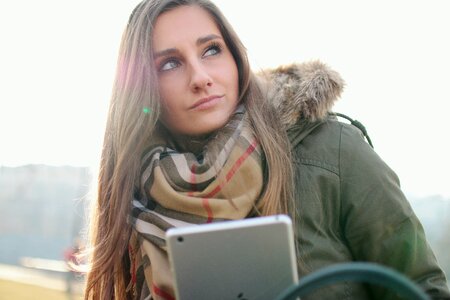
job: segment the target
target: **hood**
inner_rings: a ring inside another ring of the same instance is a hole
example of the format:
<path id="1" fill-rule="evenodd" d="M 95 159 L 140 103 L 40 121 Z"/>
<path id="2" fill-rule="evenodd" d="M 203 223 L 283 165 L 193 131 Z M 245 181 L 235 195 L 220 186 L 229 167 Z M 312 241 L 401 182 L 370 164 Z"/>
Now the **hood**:
<path id="1" fill-rule="evenodd" d="M 332 70 L 324 64 L 318 61 L 306 62 L 308 63 L 286 65 L 273 69 L 265 70 L 258 75 L 262 79 L 263 85 L 270 100 L 279 112 L 282 124 L 288 129 L 295 125 L 299 120 L 314 121 L 325 119 L 335 102 L 340 96 L 345 84 L 343 80 L 338 73 Z"/>

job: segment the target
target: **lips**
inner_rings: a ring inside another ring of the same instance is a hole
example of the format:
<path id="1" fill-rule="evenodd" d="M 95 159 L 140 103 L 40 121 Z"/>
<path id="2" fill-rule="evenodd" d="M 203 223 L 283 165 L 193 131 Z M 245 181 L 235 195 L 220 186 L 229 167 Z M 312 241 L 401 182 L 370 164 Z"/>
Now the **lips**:
<path id="1" fill-rule="evenodd" d="M 199 100 L 189 107 L 189 109 L 207 109 L 213 106 L 218 102 L 225 96 L 223 95 L 211 95 L 213 96 L 206 97 Z"/>

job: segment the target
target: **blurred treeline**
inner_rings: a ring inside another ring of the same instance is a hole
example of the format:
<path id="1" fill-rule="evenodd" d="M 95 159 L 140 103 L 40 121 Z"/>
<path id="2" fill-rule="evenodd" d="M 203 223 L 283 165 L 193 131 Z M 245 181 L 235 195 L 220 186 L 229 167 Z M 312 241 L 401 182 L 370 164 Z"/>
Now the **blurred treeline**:
<path id="1" fill-rule="evenodd" d="M 20 265 L 20 258 L 25 257 L 31 257 L 58 260 L 64 260 L 64 253 L 73 243 L 85 226 L 89 193 L 92 181 L 92 175 L 89 169 L 66 166 L 62 167 L 54 167 L 43 165 L 29 165 L 20 167 L 0 167 L 0 264 Z M 450 279 L 450 212 L 450 199 L 445 199 L 441 196 L 431 196 L 424 198 L 409 198 L 412 205 L 423 225 L 430 243 L 441 265 Z"/>

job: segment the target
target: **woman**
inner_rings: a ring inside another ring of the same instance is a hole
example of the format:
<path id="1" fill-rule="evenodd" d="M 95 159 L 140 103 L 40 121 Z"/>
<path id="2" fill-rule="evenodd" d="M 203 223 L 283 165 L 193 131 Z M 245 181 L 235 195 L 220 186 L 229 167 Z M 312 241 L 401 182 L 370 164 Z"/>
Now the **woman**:
<path id="1" fill-rule="evenodd" d="M 417 282 L 436 299 L 450 299 L 444 276 L 426 242 L 422 228 L 399 188 L 397 178 L 364 141 L 360 131 L 352 126 L 340 123 L 328 114 L 343 85 L 341 77 L 318 62 L 279 68 L 257 78 L 250 70 L 244 47 L 231 27 L 213 3 L 202 0 L 150 0 L 141 2 L 133 11 L 123 37 L 105 136 L 99 178 L 98 198 L 91 222 L 92 263 L 87 282 L 86 299 L 148 299 L 149 294 L 155 299 L 173 299 L 173 284 L 165 250 L 164 233 L 170 227 L 281 213 L 289 214 L 296 223 L 300 276 L 334 263 L 357 260 L 372 261 L 395 268 Z M 383 289 L 349 282 L 312 294 L 310 299 L 395 299 L 395 295 Z"/>

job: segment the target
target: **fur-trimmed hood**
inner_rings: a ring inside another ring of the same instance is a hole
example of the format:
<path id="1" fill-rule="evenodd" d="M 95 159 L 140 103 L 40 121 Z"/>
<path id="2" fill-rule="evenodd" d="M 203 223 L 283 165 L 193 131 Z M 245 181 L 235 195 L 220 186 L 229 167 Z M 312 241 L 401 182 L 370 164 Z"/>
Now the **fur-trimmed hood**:
<path id="1" fill-rule="evenodd" d="M 330 111 L 335 101 L 339 98 L 345 84 L 343 80 L 338 73 L 332 70 L 324 64 L 318 61 L 312 61 L 312 62 L 282 66 L 275 69 L 266 70 L 258 74 L 262 81 L 269 99 L 280 113 L 280 118 L 282 123 L 286 129 L 292 127 L 300 119 L 305 119 L 310 121 L 314 121 L 324 119 Z"/>

